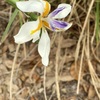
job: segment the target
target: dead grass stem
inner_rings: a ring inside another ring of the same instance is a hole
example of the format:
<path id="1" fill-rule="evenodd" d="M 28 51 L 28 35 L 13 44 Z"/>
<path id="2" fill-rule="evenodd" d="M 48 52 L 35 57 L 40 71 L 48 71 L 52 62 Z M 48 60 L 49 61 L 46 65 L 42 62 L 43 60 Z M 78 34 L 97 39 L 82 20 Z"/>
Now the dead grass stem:
<path id="1" fill-rule="evenodd" d="M 47 100 L 46 89 L 46 66 L 44 66 L 44 94 L 45 100 Z"/>
<path id="2" fill-rule="evenodd" d="M 78 95 L 79 93 L 79 89 L 81 78 L 82 71 L 83 61 L 84 57 L 85 47 L 86 35 L 85 36 L 82 42 L 83 42 L 82 52 L 80 62 L 80 67 L 78 77 L 77 92 Z"/>
<path id="3" fill-rule="evenodd" d="M 55 75 L 56 87 L 57 96 L 58 100 L 61 100 L 60 94 L 59 81 L 59 74 L 58 76 L 59 70 L 58 72 L 59 67 L 59 63 L 60 53 L 61 45 L 62 37 L 60 36 L 61 34 L 58 35 L 59 39 L 58 46 L 56 54 L 56 63 L 55 68 L 56 66 L 55 71 Z"/>
<path id="4" fill-rule="evenodd" d="M 80 44 L 82 40 L 84 32 L 85 29 L 87 24 L 90 13 L 95 0 L 92 0 L 90 4 L 90 5 L 86 18 L 81 32 L 80 35 L 77 45 L 76 51 L 75 55 L 76 53 L 75 58 L 75 64 L 77 62 L 79 54 L 80 48 Z"/>
<path id="5" fill-rule="evenodd" d="M 96 73 L 94 69 L 91 61 L 90 48 L 90 20 L 89 22 L 90 17 L 90 13 L 93 6 L 95 0 L 92 0 L 90 6 L 89 5 L 89 10 L 88 10 L 86 18 L 81 32 L 80 35 L 77 46 L 76 50 L 75 61 L 75 62 L 77 66 L 77 62 L 80 50 L 81 45 L 81 41 L 83 45 L 82 50 L 81 56 L 80 67 L 78 79 L 77 92 L 79 95 L 79 86 L 81 78 L 82 68 L 83 63 L 84 53 L 84 51 L 87 59 L 87 61 L 91 77 L 93 85 L 97 94 L 100 100 L 100 94 L 98 90 L 98 84 L 100 84 L 100 80 Z M 93 43 L 95 36 L 95 29 L 94 27 L 94 32 L 92 37 L 91 40 L 91 48 L 94 56 L 99 63 L 99 58 L 95 55 L 93 47 Z M 86 28 L 87 30 L 88 31 L 85 30 Z M 87 25 L 87 29 L 86 27 Z M 84 33 L 84 37 L 83 35 Z"/>
<path id="6" fill-rule="evenodd" d="M 20 44 L 18 44 L 15 54 L 13 62 L 11 74 L 10 79 L 10 100 L 12 100 L 12 95 L 13 95 L 12 91 L 13 79 L 14 74 L 14 70 L 16 63 L 18 53 L 20 46 Z"/>

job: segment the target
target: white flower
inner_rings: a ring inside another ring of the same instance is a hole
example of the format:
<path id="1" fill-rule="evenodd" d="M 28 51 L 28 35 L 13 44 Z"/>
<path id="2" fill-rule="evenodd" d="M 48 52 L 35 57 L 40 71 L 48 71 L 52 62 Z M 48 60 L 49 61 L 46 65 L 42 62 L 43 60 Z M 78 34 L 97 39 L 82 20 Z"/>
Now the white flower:
<path id="1" fill-rule="evenodd" d="M 15 37 L 14 35 L 15 42 L 20 44 L 30 41 L 31 39 L 33 43 L 34 42 L 38 40 L 39 39 L 40 39 L 39 42 L 38 47 L 38 51 L 42 59 L 42 61 L 43 65 L 47 66 L 49 62 L 50 45 L 50 39 L 46 30 L 45 27 L 53 31 L 64 31 L 68 29 L 68 28 L 72 25 L 68 23 L 63 21 L 58 20 L 56 19 L 61 19 L 66 17 L 70 12 L 71 10 L 71 6 L 68 4 L 59 4 L 57 8 L 58 9 L 56 9 L 52 12 L 49 14 L 50 8 L 51 8 L 50 4 L 46 1 L 40 0 L 31 0 L 27 1 L 20 1 L 16 3 L 18 4 L 16 4 L 19 9 L 24 12 L 36 12 L 41 14 L 36 21 L 33 21 L 27 22 L 24 24 L 23 24 L 18 33 Z M 40 33 L 42 29 L 42 33 L 40 38 Z"/>

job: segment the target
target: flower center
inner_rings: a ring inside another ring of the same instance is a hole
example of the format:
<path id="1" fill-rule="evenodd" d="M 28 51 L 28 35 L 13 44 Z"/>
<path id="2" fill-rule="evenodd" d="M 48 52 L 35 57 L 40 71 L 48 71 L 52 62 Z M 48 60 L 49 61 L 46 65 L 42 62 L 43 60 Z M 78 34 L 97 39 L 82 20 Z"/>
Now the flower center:
<path id="1" fill-rule="evenodd" d="M 49 25 L 46 21 L 42 21 L 43 25 L 48 28 L 49 28 Z"/>

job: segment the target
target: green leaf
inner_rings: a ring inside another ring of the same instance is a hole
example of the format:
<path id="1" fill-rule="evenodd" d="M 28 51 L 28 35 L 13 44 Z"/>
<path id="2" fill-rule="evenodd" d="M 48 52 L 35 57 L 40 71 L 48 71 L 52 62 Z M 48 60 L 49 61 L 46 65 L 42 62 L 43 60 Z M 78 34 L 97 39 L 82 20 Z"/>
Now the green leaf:
<path id="1" fill-rule="evenodd" d="M 20 1 L 18 0 L 7 0 L 5 1 L 14 7 L 16 7 L 16 2 Z"/>
<path id="2" fill-rule="evenodd" d="M 96 37 L 97 43 L 99 41 L 100 37 L 99 38 L 100 27 L 99 23 L 100 17 L 100 2 L 97 2 L 96 5 Z"/>
<path id="3" fill-rule="evenodd" d="M 96 2 L 100 2 L 100 0 L 96 0 Z"/>
<path id="4" fill-rule="evenodd" d="M 19 11 L 16 9 L 15 10 L 12 14 L 8 24 L 5 30 L 1 39 L 1 45 L 3 43 L 9 34 L 8 33 L 9 30 L 15 18 Z"/>

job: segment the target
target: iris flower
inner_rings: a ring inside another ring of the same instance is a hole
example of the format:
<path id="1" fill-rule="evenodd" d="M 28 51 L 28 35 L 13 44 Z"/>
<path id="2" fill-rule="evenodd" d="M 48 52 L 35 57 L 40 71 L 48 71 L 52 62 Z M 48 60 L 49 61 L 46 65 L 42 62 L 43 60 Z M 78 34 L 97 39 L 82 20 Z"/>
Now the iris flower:
<path id="1" fill-rule="evenodd" d="M 71 23 L 69 23 L 59 20 L 63 18 L 64 18 L 69 14 L 71 10 L 71 6 L 68 4 L 62 3 L 64 4 L 59 4 L 57 8 L 58 9 L 56 9 L 52 12 L 49 14 L 51 7 L 49 3 L 49 2 L 42 0 L 30 0 L 28 1 L 20 1 L 16 3 L 17 7 L 23 12 L 28 12 L 29 14 L 29 12 L 33 13 L 35 12 L 40 14 L 37 19 L 36 21 L 29 21 L 22 25 L 22 26 L 19 31 L 17 35 L 14 36 L 15 42 L 20 44 L 30 41 L 31 39 L 33 43 L 37 41 L 38 40 L 39 40 L 38 47 L 38 51 L 42 59 L 42 61 L 43 65 L 47 66 L 49 62 L 50 45 L 50 39 L 48 34 L 46 30 L 46 28 L 51 29 L 49 30 L 57 32 L 60 31 L 65 31 L 69 28 L 71 27 Z"/>

